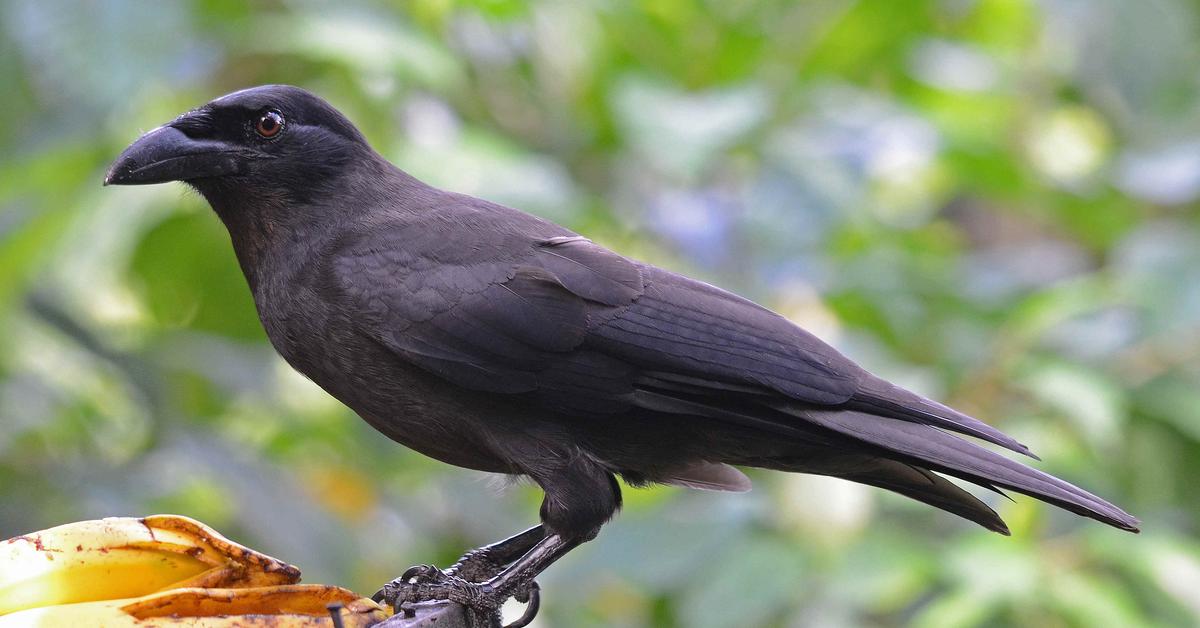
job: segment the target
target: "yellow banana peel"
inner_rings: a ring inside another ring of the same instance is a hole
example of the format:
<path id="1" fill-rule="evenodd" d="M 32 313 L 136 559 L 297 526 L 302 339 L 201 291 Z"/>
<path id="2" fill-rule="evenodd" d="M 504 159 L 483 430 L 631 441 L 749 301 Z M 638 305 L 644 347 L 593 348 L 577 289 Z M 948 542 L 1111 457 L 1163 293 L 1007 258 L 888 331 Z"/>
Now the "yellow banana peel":
<path id="1" fill-rule="evenodd" d="M 114 628 L 156 627 L 169 628 L 296 628 L 315 626 L 332 626 L 327 605 L 335 603 L 342 604 L 341 617 L 345 628 L 364 628 L 383 621 L 388 615 L 379 605 L 348 590 L 326 585 L 282 585 L 241 589 L 211 589 L 191 588 L 170 590 L 130 599 L 98 601 L 29 609 L 0 617 L 0 628 L 49 628 L 53 627 Z"/>
<path id="2" fill-rule="evenodd" d="M 327 605 L 341 603 L 344 626 L 369 626 L 386 618 L 387 612 L 381 606 L 348 590 L 326 585 L 299 585 L 300 571 L 295 567 L 235 543 L 205 525 L 186 517 L 162 515 L 143 518 L 113 518 L 68 524 L 0 542 L 0 628 L 176 626 L 197 627 L 253 627 L 331 626 Z"/>

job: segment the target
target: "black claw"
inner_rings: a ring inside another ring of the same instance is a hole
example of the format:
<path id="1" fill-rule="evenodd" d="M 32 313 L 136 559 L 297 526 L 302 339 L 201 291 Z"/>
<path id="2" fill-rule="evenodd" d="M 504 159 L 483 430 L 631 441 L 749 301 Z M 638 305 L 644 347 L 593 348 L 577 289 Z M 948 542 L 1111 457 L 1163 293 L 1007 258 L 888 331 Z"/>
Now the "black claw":
<path id="1" fill-rule="evenodd" d="M 447 574 L 440 569 L 432 565 L 424 564 L 411 567 L 402 574 L 398 580 L 405 583 L 412 582 L 440 582 L 446 578 Z"/>
<path id="2" fill-rule="evenodd" d="M 524 612 L 520 618 L 504 627 L 505 628 L 523 628 L 531 623 L 538 613 L 540 609 L 540 586 L 535 582 L 530 582 L 527 588 L 514 597 L 517 601 L 522 602 L 527 604 Z"/>
<path id="3" fill-rule="evenodd" d="M 392 583 L 388 583 L 375 592 L 370 598 L 375 602 L 381 604 L 388 603 L 387 599 L 389 596 L 389 588 Z"/>

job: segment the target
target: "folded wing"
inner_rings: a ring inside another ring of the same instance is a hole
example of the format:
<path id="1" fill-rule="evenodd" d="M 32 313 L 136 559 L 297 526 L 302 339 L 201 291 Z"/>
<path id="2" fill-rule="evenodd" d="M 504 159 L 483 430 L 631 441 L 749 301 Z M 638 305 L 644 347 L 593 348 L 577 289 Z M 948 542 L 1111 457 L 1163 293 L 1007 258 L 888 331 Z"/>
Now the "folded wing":
<path id="1" fill-rule="evenodd" d="M 957 431 L 1028 455 L 1026 447 L 987 424 L 872 376 L 823 342 L 778 315 L 718 288 L 629 260 L 574 234 L 557 233 L 531 241 L 515 231 L 475 230 L 480 242 L 426 243 L 424 253 L 398 233 L 375 233 L 333 255 L 334 278 L 367 332 L 407 360 L 467 389 L 528 396 L 550 409 L 575 416 L 597 417 L 635 411 L 651 419 L 657 414 L 701 416 L 830 448 L 866 461 L 858 467 L 800 468 L 795 461 L 767 461 L 762 465 L 829 474 L 893 490 L 1001 531 L 1004 525 L 982 503 L 928 470 L 935 470 L 991 488 L 1009 488 L 1123 529 L 1135 530 L 1137 521 L 1111 504 L 1083 490 L 947 433 Z M 716 463 L 682 471 L 675 483 L 730 489 L 743 489 L 742 479 Z M 393 263 L 380 264 L 380 250 L 395 250 Z"/>

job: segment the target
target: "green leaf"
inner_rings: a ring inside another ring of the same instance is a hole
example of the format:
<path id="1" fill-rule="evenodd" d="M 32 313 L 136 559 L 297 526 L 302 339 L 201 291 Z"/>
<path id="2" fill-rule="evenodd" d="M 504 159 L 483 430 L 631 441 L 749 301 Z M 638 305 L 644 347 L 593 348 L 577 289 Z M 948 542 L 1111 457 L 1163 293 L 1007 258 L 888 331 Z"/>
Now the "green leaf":
<path id="1" fill-rule="evenodd" d="M 129 268 L 135 289 L 139 292 L 158 324 L 165 328 L 184 328 L 221 334 L 242 340 L 261 341 L 265 337 L 247 286 L 235 259 L 227 234 L 216 217 L 208 212 L 192 212 L 172 216 L 147 232 L 137 247 Z"/>

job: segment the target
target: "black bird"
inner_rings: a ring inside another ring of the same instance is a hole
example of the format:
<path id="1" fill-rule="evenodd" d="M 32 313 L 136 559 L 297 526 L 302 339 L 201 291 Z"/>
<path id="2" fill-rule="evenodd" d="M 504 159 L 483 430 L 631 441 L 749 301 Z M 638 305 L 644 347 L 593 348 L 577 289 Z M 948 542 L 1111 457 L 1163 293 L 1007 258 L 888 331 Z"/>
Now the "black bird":
<path id="1" fill-rule="evenodd" d="M 763 307 L 716 287 L 619 255 L 563 227 L 508 207 L 428 186 L 385 161 L 345 117 L 322 99 L 297 87 L 270 85 L 227 94 L 142 136 L 119 156 L 105 178 L 106 185 L 184 181 L 204 196 L 227 227 L 268 337 L 288 362 L 393 440 L 455 466 L 532 478 L 544 491 L 539 527 L 470 554 L 448 571 L 417 567 L 384 589 L 388 600 L 448 599 L 491 610 L 509 596 L 529 593 L 535 576 L 570 549 L 592 538 L 622 504 L 617 475 L 633 486 L 660 483 L 715 490 L 746 491 L 751 483 L 735 466 L 829 475 L 891 490 L 1007 534 L 1005 523 L 987 505 L 938 474 L 949 475 L 994 490 L 1010 489 L 1124 530 L 1137 531 L 1138 520 L 1097 496 L 954 435 L 963 434 L 1032 456 L 1026 447 L 985 423 L 877 378 L 812 335 Z"/>

